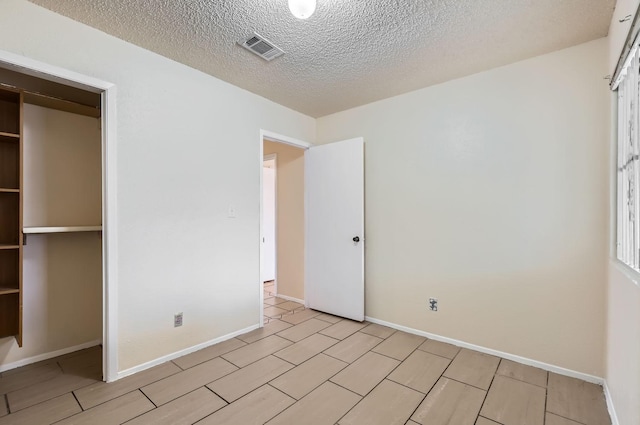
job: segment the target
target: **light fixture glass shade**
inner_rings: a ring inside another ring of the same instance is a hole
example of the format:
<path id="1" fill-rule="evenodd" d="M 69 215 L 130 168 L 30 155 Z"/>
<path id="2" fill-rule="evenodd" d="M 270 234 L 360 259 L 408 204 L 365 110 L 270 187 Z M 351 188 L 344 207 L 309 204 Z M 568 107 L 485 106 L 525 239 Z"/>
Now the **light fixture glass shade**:
<path id="1" fill-rule="evenodd" d="M 302 19 L 306 19 L 310 17 L 315 11 L 316 7 L 316 0 L 288 0 L 288 5 L 291 12 L 296 18 Z"/>

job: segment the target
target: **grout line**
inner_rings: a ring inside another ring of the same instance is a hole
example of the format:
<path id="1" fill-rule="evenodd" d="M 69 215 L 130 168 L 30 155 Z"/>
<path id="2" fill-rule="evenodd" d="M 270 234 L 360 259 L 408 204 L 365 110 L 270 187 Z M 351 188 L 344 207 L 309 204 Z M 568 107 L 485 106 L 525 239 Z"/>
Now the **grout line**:
<path id="1" fill-rule="evenodd" d="M 340 384 L 329 379 L 316 387 L 314 390 L 321 386 L 322 385 L 327 382 L 329 382 L 337 386 L 354 394 L 361 398 L 361 400 L 363 399 L 381 383 L 384 379 L 377 384 L 365 395 L 364 396 Z M 307 396 L 305 394 L 305 396 L 303 398 Z M 357 404 L 360 402 L 356 403 Z"/>
<path id="2" fill-rule="evenodd" d="M 264 360 L 268 357 L 273 357 L 281 360 L 293 366 L 293 367 L 282 372 L 265 383 L 262 384 L 256 388 L 254 388 L 238 397 L 234 401 L 230 402 L 221 396 L 220 394 L 214 393 L 220 397 L 226 402 L 230 404 L 249 394 L 254 391 L 263 386 L 268 384 L 272 381 L 278 378 L 291 370 L 295 369 L 296 365 L 285 360 L 275 356 L 272 354 L 268 356 L 263 358 Z M 243 369 L 239 369 L 237 370 L 206 384 L 205 387 L 216 382 L 221 379 L 222 379 L 234 373 L 238 372 Z M 294 399 L 295 401 L 295 398 L 291 396 L 288 396 Z"/>
<path id="3" fill-rule="evenodd" d="M 368 352 L 364 354 L 359 358 L 352 363 L 347 366 L 342 370 L 347 370 L 350 366 L 354 364 L 368 353 L 372 353 L 380 355 L 395 361 L 400 362 L 384 376 L 374 387 L 374 388 L 378 386 L 381 382 L 388 378 L 390 374 L 398 368 L 402 363 L 402 362 L 392 358 L 369 350 Z M 333 383 L 339 386 L 348 390 L 348 388 L 344 387 L 337 382 L 331 381 Z M 336 376 L 339 373 L 343 371 L 341 371 L 332 376 L 329 380 Z M 364 398 L 365 396 L 359 395 L 361 394 L 355 393 L 357 394 Z M 373 389 L 366 394 L 368 395 Z M 408 389 L 409 387 L 404 386 Z M 389 381 L 396 382 L 391 380 Z M 398 383 L 399 385 L 403 384 Z M 351 392 L 355 392 L 351 390 Z M 420 393 L 422 392 L 417 391 Z"/>
<path id="4" fill-rule="evenodd" d="M 404 361 L 405 361 L 418 350 L 418 348 L 424 341 L 421 342 L 418 346 L 413 349 L 401 360 L 373 350 L 386 341 L 386 339 L 382 339 L 384 340 L 378 345 L 371 350 L 373 352 L 395 360 L 400 362 L 401 365 Z"/>
<path id="5" fill-rule="evenodd" d="M 138 387 L 124 393 L 115 397 L 110 398 L 102 402 L 88 408 L 85 410 L 74 392 L 88 387 L 102 381 L 96 381 L 96 382 L 87 384 L 87 385 L 74 389 L 70 391 L 78 403 L 82 411 L 89 410 L 104 404 L 117 398 L 131 393 L 138 390 L 142 392 L 142 388 Z M 150 385 L 153 383 L 157 382 L 181 372 L 179 371 L 155 380 L 151 382 L 145 384 L 144 386 Z M 65 393 L 54 397 L 50 399 L 45 400 L 34 405 L 26 407 L 25 409 L 29 408 L 51 400 L 60 396 L 69 393 Z M 54 363 L 60 367 L 58 364 L 58 359 Z M 8 407 L 8 395 L 6 399 Z M 32 385 L 36 385 L 42 382 L 39 382 Z M 19 411 L 25 410 L 23 408 Z M 66 374 L 63 371 L 62 374 Z"/>
<path id="6" fill-rule="evenodd" d="M 407 422 L 411 420 L 414 415 L 418 410 L 422 404 L 423 404 L 429 393 L 433 388 L 442 376 L 441 374 L 440 378 L 437 379 L 429 390 L 420 401 L 416 407 L 411 413 Z"/>
<path id="7" fill-rule="evenodd" d="M 251 391 L 250 393 L 266 385 L 276 390 L 281 393 L 294 400 L 297 400 L 292 405 L 288 407 L 284 410 L 277 414 L 279 414 L 283 412 L 288 409 L 295 404 L 300 400 L 301 400 L 310 394 L 313 390 L 306 394 L 302 397 L 299 400 L 276 387 L 269 383 L 274 380 L 272 380 Z M 314 390 L 318 388 L 317 386 Z M 242 396 L 244 397 L 246 394 Z M 273 378 L 276 379 L 278 378 Z"/>
<path id="8" fill-rule="evenodd" d="M 204 388 L 208 390 L 210 392 L 219 397 L 224 401 L 226 402 L 226 400 L 225 400 L 219 395 L 209 387 L 208 386 L 209 384 L 206 385 L 201 388 Z"/>
<path id="9" fill-rule="evenodd" d="M 422 349 L 418 347 L 417 350 L 434 355 L 439 357 L 444 358 L 452 362 L 460 351 L 460 350 L 452 357 L 454 358 L 450 358 L 443 355 Z M 428 337 L 427 340 L 429 340 Z"/>
<path id="10" fill-rule="evenodd" d="M 342 368 L 314 387 L 300 398 L 300 400 L 323 384 L 330 381 L 334 377 L 348 367 L 350 364 L 343 361 L 327 355 L 321 352 L 315 355 L 309 359 L 297 366 L 301 366 L 305 363 L 310 361 L 321 354 L 337 361 L 346 364 Z M 272 386 L 271 384 L 277 377 L 268 382 Z M 288 373 L 294 370 L 294 368 L 284 373 Z M 294 396 L 290 395 L 289 396 L 297 400 Z M 335 384 L 333 381 L 330 382 Z"/>
<path id="11" fill-rule="evenodd" d="M 10 414 L 12 413 L 10 407 L 8 399 L 8 394 L 4 394 L 3 397 L 3 398 L 8 414 Z"/>
<path id="12" fill-rule="evenodd" d="M 94 381 L 96 382 L 91 382 L 66 392 L 52 396 L 44 400 L 40 401 L 37 403 L 26 406 L 21 409 L 20 409 L 15 412 L 11 412 L 14 413 L 24 410 L 51 400 L 74 391 L 79 390 L 94 384 L 97 382 L 102 382 L 100 381 Z M 41 383 L 37 383 L 33 385 L 37 385 Z M 24 388 L 26 388 L 33 387 L 31 386 L 27 387 Z M 49 382 L 50 380 L 48 381 L 42 381 L 45 382 Z M 56 378 L 51 378 L 54 379 Z"/>
<path id="13" fill-rule="evenodd" d="M 81 411 L 85 411 L 85 410 L 82 405 L 79 401 L 75 393 L 75 391 L 71 391 L 71 393 L 74 398 L 78 404 L 81 409 Z"/>
<path id="14" fill-rule="evenodd" d="M 181 370 L 177 373 L 188 370 L 207 362 L 213 360 L 217 358 L 221 358 L 226 361 L 229 361 L 222 357 L 223 356 L 231 352 L 239 349 L 249 345 L 249 344 L 241 340 L 236 337 L 234 337 L 219 343 L 185 355 L 153 367 L 157 367 L 163 364 L 169 363 L 173 363 Z M 243 344 L 242 346 L 231 349 L 229 351 L 223 352 L 215 356 L 199 362 L 194 364 L 191 366 L 184 369 L 179 366 L 175 361 L 180 358 L 186 357 L 199 352 L 220 344 L 230 341 L 235 339 Z M 256 342 L 260 340 L 254 341 Z M 126 377 L 122 379 L 126 379 Z"/>
<path id="15" fill-rule="evenodd" d="M 143 388 L 139 388 L 135 391 L 138 391 L 143 394 L 143 396 L 147 398 L 155 407 L 156 408 L 158 408 L 158 404 L 157 406 L 142 389 Z M 132 392 L 126 394 L 128 394 L 134 392 L 133 390 Z M 166 403 L 164 404 L 166 404 L 170 402 L 170 401 Z M 116 398 L 112 399 L 113 400 Z M 172 399 L 171 401 L 173 401 Z"/>
<path id="16" fill-rule="evenodd" d="M 123 397 L 132 393 L 138 391 L 142 392 L 145 396 L 146 398 L 146 395 L 142 389 L 143 388 L 139 387 L 130 390 L 124 393 L 109 399 L 101 402 L 85 409 L 81 409 L 84 411 L 87 411 L 103 405 L 114 400 L 118 398 Z M 151 402 L 153 403 L 155 407 L 155 403 Z"/>
<path id="17" fill-rule="evenodd" d="M 441 376 L 442 377 L 461 384 L 472 387 L 473 388 L 478 389 L 486 393 L 488 393 L 490 387 L 489 385 L 489 389 L 484 389 L 468 383 L 449 377 L 444 374 L 445 372 L 446 374 L 446 369 Z M 493 380 L 492 378 L 492 382 L 493 384 Z"/>
<path id="18" fill-rule="evenodd" d="M 340 340 L 328 336 L 323 334 L 319 334 L 319 331 L 325 329 L 327 328 L 323 328 L 319 330 L 310 334 L 311 335 L 306 336 L 301 339 L 296 341 L 280 335 L 279 334 L 293 328 L 295 326 L 292 326 L 276 333 L 276 335 L 287 340 L 292 342 L 295 344 L 302 341 L 307 339 L 314 335 L 318 334 L 335 340 L 340 343 Z"/>
<path id="19" fill-rule="evenodd" d="M 175 365 L 177 367 L 182 371 L 184 371 L 187 369 L 182 368 L 180 365 L 176 363 L 172 360 L 168 362 L 171 363 Z"/>
<path id="20" fill-rule="evenodd" d="M 298 366 L 298 365 L 279 356 L 277 356 L 277 353 L 272 353 L 272 354 L 264 358 L 266 358 L 270 356 L 272 356 L 289 364 L 293 366 L 293 368 L 292 369 Z M 282 372 L 285 373 L 287 372 Z M 280 351 L 282 351 L 281 349 Z"/>
<path id="21" fill-rule="evenodd" d="M 208 389 L 210 391 L 221 399 L 225 402 L 227 406 L 233 403 L 231 402 L 230 402 L 223 397 L 212 389 L 207 386 L 208 385 L 214 382 L 216 381 L 214 381 L 204 386 L 204 388 Z M 225 407 L 224 405 L 223 407 Z M 218 410 L 220 410 L 219 408 Z"/>
<path id="22" fill-rule="evenodd" d="M 335 339 L 340 339 L 338 340 L 343 341 L 354 335 L 360 331 L 360 329 L 358 329 L 349 334 L 343 338 L 340 338 L 322 333 L 322 331 L 323 331 L 330 328 L 334 326 L 336 324 L 333 324 L 317 332 L 325 336 L 331 337 Z M 372 335 L 364 334 L 370 336 Z M 324 322 L 327 323 L 329 322 Z"/>
<path id="23" fill-rule="evenodd" d="M 581 422 L 580 422 L 574 419 L 569 418 L 553 412 L 547 412 L 554 415 L 572 422 L 574 422 L 581 425 L 588 425 Z M 546 411 L 545 413 L 547 413 Z"/>
<path id="24" fill-rule="evenodd" d="M 331 355 L 325 352 L 327 350 L 334 347 L 339 344 L 332 345 L 334 346 L 328 348 L 322 352 L 322 353 L 335 359 L 341 361 L 350 365 L 354 363 L 360 359 L 366 354 L 371 351 L 381 343 L 382 343 L 382 341 L 380 342 L 352 361 L 350 362 L 344 360 Z M 350 336 L 340 341 L 341 342 L 345 341 L 348 338 L 353 335 L 350 335 Z"/>
<path id="25" fill-rule="evenodd" d="M 384 378 L 374 386 L 367 394 L 363 396 L 335 382 L 332 381 L 330 382 L 350 392 L 355 394 L 360 397 L 361 397 L 361 400 L 360 400 L 339 418 L 337 423 L 338 423 L 347 415 L 354 409 L 380 385 L 380 384 L 386 380 L 386 378 Z M 423 402 L 421 400 L 418 406 Z M 423 393 L 417 392 L 421 395 Z M 408 421 L 411 417 L 410 415 Z M 392 382 L 396 383 L 394 382 L 396 381 L 391 381 Z M 424 397 L 421 399 L 424 400 Z"/>
<path id="26" fill-rule="evenodd" d="M 197 387 L 197 388 L 175 397 L 167 401 L 161 405 L 160 406 L 162 406 L 174 401 L 182 396 L 194 391 L 202 387 Z M 223 375 L 216 379 L 217 382 L 217 380 L 227 376 L 240 369 L 236 369 L 236 370 L 230 372 Z M 165 379 L 179 374 L 183 372 L 178 372 L 175 374 L 173 374 L 161 379 Z M 135 390 L 140 390 L 146 397 L 146 395 L 143 390 L 143 387 L 140 387 Z M 216 381 L 211 381 L 211 382 L 206 383 L 204 386 L 208 385 Z M 145 387 L 151 384 L 146 384 Z M 225 361 L 227 360 L 225 359 L 220 358 Z M 149 400 L 154 404 L 153 401 Z M 233 364 L 231 363 L 227 361 L 228 363 Z M 157 382 L 159 381 L 154 381 Z M 128 394 L 131 392 L 127 393 Z M 103 404 L 105 403 L 100 403 Z"/>
<path id="27" fill-rule="evenodd" d="M 124 423 L 128 423 L 133 420 L 145 415 L 146 414 L 154 411 L 157 410 L 157 407 L 155 407 L 145 412 L 138 414 L 135 416 L 131 418 L 127 419 L 128 420 Z M 55 425 L 54 423 L 53 425 Z"/>
<path id="28" fill-rule="evenodd" d="M 418 351 L 428 354 L 434 354 L 418 349 L 424 343 L 424 341 L 418 345 L 404 360 L 400 361 L 400 364 L 391 372 L 384 378 L 410 389 L 424 395 L 421 400 L 416 407 L 411 413 L 407 422 L 409 421 L 420 407 L 433 388 L 434 388 L 438 381 L 442 378 L 444 373 L 453 360 L 440 356 L 437 357 L 446 358 L 449 362 L 446 368 L 442 371 L 440 375 L 426 392 L 426 393 L 407 386 L 388 377 L 402 365 L 413 354 Z"/>
<path id="29" fill-rule="evenodd" d="M 239 338 L 240 337 L 235 337 L 240 341 L 241 341 L 246 345 L 252 344 L 273 335 L 276 335 L 281 332 L 293 326 L 294 325 L 292 325 L 288 327 L 276 332 L 262 336 L 254 341 L 248 342 Z M 274 321 L 283 322 L 281 323 L 286 323 L 288 322 L 284 322 L 279 319 L 274 319 Z M 264 328 L 259 328 L 255 330 L 263 329 Z M 237 348 L 241 348 L 243 347 L 239 347 Z M 270 321 L 269 324 L 271 323 Z M 266 322 L 265 325 L 267 324 Z"/>
<path id="30" fill-rule="evenodd" d="M 435 384 L 431 386 L 429 390 L 426 392 L 424 392 L 408 386 L 400 382 L 398 382 L 392 379 L 387 375 L 381 382 L 385 380 L 389 380 L 389 381 L 408 389 L 418 393 L 425 396 L 429 393 Z"/>
<path id="31" fill-rule="evenodd" d="M 486 391 L 485 394 L 484 398 L 479 410 L 478 411 L 478 416 L 479 416 L 485 403 L 492 386 L 495 379 L 497 370 L 499 369 L 500 363 L 501 363 L 503 359 L 499 358 L 500 359 L 497 365 L 492 377 L 491 382 Z"/>
<path id="32" fill-rule="evenodd" d="M 397 330 L 393 330 L 393 332 L 387 336 L 385 337 L 379 335 L 373 334 L 364 331 L 367 329 L 367 328 L 376 324 L 371 323 L 370 324 L 366 326 L 359 330 L 359 332 L 365 333 L 365 334 L 380 338 L 384 340 L 386 340 L 397 332 L 399 332 Z M 383 325 L 379 325 L 377 326 L 381 326 Z"/>
<path id="33" fill-rule="evenodd" d="M 300 401 L 282 391 L 279 389 L 273 386 L 268 383 L 267 383 L 262 386 L 261 386 L 254 390 L 254 391 L 266 385 L 290 398 L 295 401 L 290 405 L 283 410 L 278 412 L 274 415 L 270 417 L 264 422 L 262 423 L 266 423 L 270 421 L 277 416 L 278 416 L 291 408 Z M 303 397 L 300 400 L 308 395 L 308 394 Z"/>
<path id="34" fill-rule="evenodd" d="M 482 418 L 497 424 L 500 425 L 505 425 L 494 420 L 481 415 L 478 415 L 476 419 L 481 418 Z"/>
<path id="35" fill-rule="evenodd" d="M 532 383 L 533 382 L 526 381 L 513 376 L 511 376 L 499 373 L 496 371 L 495 375 L 498 376 L 516 381 L 521 383 L 528 384 L 534 386 L 538 388 L 541 388 L 546 390 L 547 387 Z M 501 359 L 504 360 L 506 359 Z"/>
<path id="36" fill-rule="evenodd" d="M 314 318 L 317 316 L 313 316 L 303 320 L 303 321 L 300 322 L 295 324 L 285 321 L 287 320 L 279 319 L 280 320 L 284 322 L 288 323 L 293 326 L 297 326 L 308 321 L 309 320 Z M 324 323 L 328 323 L 330 322 L 326 322 Z M 318 320 L 320 320 L 319 318 Z"/>
<path id="37" fill-rule="evenodd" d="M 544 409 L 543 418 L 543 425 L 547 424 L 546 423 L 547 412 L 548 392 L 548 386 L 549 376 L 549 372 L 546 372 L 546 378 L 545 397 Z"/>

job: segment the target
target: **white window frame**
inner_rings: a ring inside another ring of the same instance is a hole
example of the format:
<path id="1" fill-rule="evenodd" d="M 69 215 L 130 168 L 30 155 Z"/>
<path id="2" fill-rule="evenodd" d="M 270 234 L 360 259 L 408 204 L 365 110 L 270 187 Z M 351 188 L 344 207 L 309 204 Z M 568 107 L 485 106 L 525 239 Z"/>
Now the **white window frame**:
<path id="1" fill-rule="evenodd" d="M 618 260 L 640 272 L 640 126 L 640 50 L 636 40 L 615 80 L 614 89 L 617 89 L 618 105 L 617 140 L 617 160 L 616 164 L 617 186 L 617 224 L 616 253 Z"/>

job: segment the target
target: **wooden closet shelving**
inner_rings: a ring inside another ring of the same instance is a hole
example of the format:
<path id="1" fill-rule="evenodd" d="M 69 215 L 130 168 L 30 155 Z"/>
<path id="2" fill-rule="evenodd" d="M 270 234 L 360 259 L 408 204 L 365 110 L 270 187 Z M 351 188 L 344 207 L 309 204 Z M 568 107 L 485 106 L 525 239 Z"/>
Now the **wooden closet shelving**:
<path id="1" fill-rule="evenodd" d="M 22 155 L 23 151 L 22 128 L 23 95 L 21 91 L 7 88 L 0 88 L 0 338 L 11 336 L 15 337 L 19 346 L 22 346 L 22 242 L 21 236 L 22 226 Z"/>

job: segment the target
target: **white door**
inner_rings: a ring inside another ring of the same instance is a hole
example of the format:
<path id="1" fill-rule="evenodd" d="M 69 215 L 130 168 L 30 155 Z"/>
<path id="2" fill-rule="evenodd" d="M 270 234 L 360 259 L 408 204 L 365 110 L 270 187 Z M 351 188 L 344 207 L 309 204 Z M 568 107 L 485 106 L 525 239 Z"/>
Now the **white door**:
<path id="1" fill-rule="evenodd" d="M 305 298 L 310 308 L 359 321 L 364 320 L 364 160 L 363 156 L 364 142 L 362 138 L 358 138 L 309 148 L 305 154 L 306 231 L 305 240 Z"/>
<path id="2" fill-rule="evenodd" d="M 275 276 L 276 248 L 275 241 L 275 229 L 276 225 L 275 218 L 276 197 L 275 184 L 275 168 L 263 167 L 263 257 L 263 265 L 262 278 L 263 282 L 274 280 Z"/>

